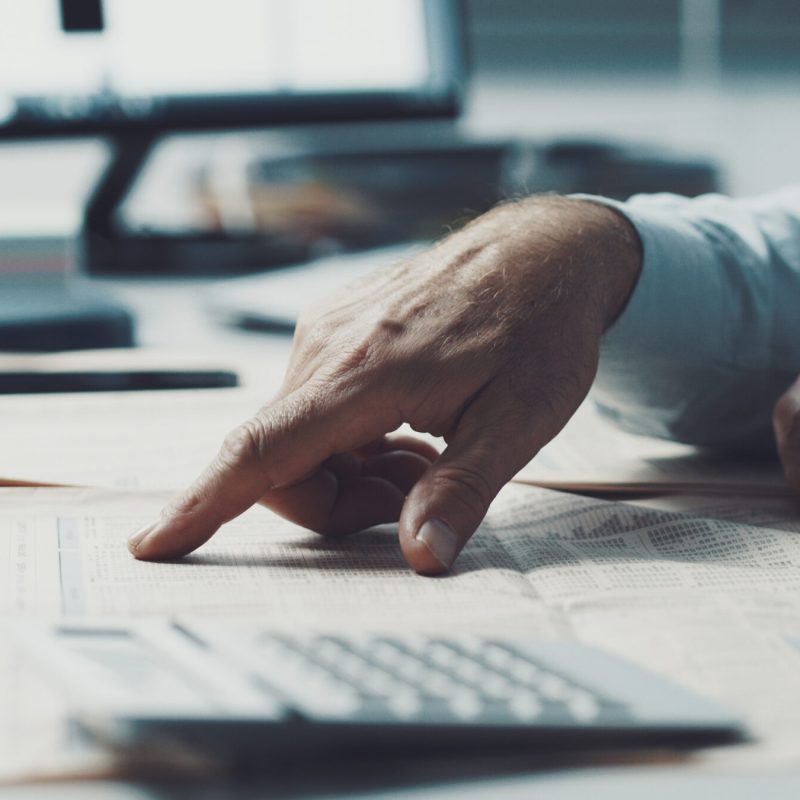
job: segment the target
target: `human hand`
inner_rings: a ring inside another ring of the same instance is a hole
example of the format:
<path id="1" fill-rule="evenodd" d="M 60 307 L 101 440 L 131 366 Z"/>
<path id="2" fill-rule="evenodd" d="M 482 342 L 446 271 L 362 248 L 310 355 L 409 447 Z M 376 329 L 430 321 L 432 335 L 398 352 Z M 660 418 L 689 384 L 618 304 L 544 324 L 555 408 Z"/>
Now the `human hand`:
<path id="1" fill-rule="evenodd" d="M 773 413 L 773 426 L 778 451 L 783 468 L 787 484 L 796 492 L 800 493 L 800 378 L 798 378 L 777 401 Z"/>
<path id="2" fill-rule="evenodd" d="M 584 398 L 595 376 L 601 335 L 623 307 L 637 279 L 641 257 L 639 240 L 630 224 L 613 210 L 587 201 L 552 198 L 533 198 L 495 209 L 417 257 L 363 280 L 301 317 L 284 383 L 277 396 L 227 437 L 218 456 L 186 493 L 163 511 L 159 521 L 133 535 L 128 546 L 138 559 L 174 558 L 190 552 L 208 540 L 220 526 L 258 502 L 298 524 L 323 534 L 338 535 L 399 519 L 400 546 L 408 564 L 422 575 L 446 572 L 480 522 L 498 491 L 560 430 Z M 402 423 L 445 439 L 447 446 L 442 454 L 416 437 L 390 437 Z"/>

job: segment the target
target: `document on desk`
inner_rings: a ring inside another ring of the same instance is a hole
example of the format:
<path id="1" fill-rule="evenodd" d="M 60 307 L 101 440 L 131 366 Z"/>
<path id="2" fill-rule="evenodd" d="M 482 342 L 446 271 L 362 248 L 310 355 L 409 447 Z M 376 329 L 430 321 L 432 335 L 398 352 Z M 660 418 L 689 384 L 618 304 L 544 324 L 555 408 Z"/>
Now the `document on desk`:
<path id="1" fill-rule="evenodd" d="M 517 474 L 515 481 L 557 489 L 614 493 L 707 492 L 735 496 L 746 492 L 752 495 L 784 497 L 790 494 L 777 461 L 736 458 L 729 455 L 700 451 L 692 446 L 631 434 L 621 430 L 599 413 L 588 399 L 579 409 L 560 434 Z"/>
<path id="2" fill-rule="evenodd" d="M 251 617 L 275 626 L 340 629 L 462 630 L 553 635 L 560 632 L 559 619 L 544 606 L 502 543 L 487 528 L 474 537 L 454 577 L 437 581 L 412 574 L 402 559 L 393 525 L 341 539 L 325 539 L 289 523 L 258 506 L 231 523 L 198 552 L 172 564 L 136 562 L 125 549 L 127 535 L 156 516 L 169 494 L 67 489 L 0 490 L 0 532 L 3 558 L 0 576 L 0 612 L 49 619 L 120 618 L 185 615 Z"/>
<path id="3" fill-rule="evenodd" d="M 795 533 L 630 506 L 526 487 L 510 487 L 503 491 L 448 577 L 433 579 L 413 575 L 403 563 L 392 525 L 337 540 L 320 538 L 256 508 L 228 525 L 197 553 L 179 562 L 156 564 L 136 562 L 125 551 L 124 538 L 137 526 L 151 519 L 165 499 L 164 495 L 83 490 L 5 490 L 0 493 L 0 608 L 5 616 L 56 619 L 140 618 L 150 616 L 215 616 L 284 628 L 340 631 L 393 630 L 438 633 L 468 632 L 498 636 L 574 637 L 617 652 L 740 711 L 756 732 L 769 738 L 785 737 L 800 729 L 800 655 L 787 639 L 800 633 L 800 539 Z"/>
<path id="4" fill-rule="evenodd" d="M 190 482 L 216 453 L 227 431 L 256 411 L 268 399 L 251 389 L 219 389 L 198 391 L 111 393 L 70 395 L 8 396 L 0 398 L 0 484 L 28 483 L 178 491 Z M 616 428 L 585 403 L 562 433 L 517 475 L 516 480 L 552 488 L 609 492 L 713 491 L 725 495 L 753 494 L 783 496 L 787 493 L 779 465 L 737 461 L 700 454 L 688 446 L 628 434 Z"/>
<path id="5" fill-rule="evenodd" d="M 111 488 L 178 490 L 188 484 L 214 456 L 227 432 L 258 409 L 265 399 L 252 391 L 241 389 L 216 389 L 210 390 L 9 396 L 0 399 L 0 482 L 106 487 Z"/>

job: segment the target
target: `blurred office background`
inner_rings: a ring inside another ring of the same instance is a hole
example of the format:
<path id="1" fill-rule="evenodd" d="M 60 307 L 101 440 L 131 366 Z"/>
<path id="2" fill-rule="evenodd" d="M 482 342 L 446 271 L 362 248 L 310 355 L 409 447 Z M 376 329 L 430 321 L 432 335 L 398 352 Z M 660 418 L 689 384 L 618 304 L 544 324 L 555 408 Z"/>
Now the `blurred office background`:
<path id="1" fill-rule="evenodd" d="M 540 75 L 589 77 L 603 75 L 611 78 L 635 72 L 643 78 L 694 81 L 724 77 L 736 80 L 764 76 L 792 78 L 800 65 L 800 8 L 791 0 L 603 0 L 467 0 L 476 69 L 481 74 L 536 73 Z"/>
<path id="2" fill-rule="evenodd" d="M 800 4 L 792 0 L 469 0 L 462 4 L 472 69 L 464 113 L 455 126 L 459 134 L 479 141 L 517 140 L 532 143 L 531 159 L 551 147 L 579 160 L 597 146 L 614 145 L 646 160 L 651 153 L 689 165 L 705 165 L 714 170 L 716 187 L 737 195 L 757 193 L 800 179 L 800 156 L 797 145 L 800 117 Z M 79 228 L 82 205 L 108 154 L 102 140 L 0 142 L 0 237 L 6 238 L 6 261 L 26 252 L 40 267 L 60 269 L 70 260 L 70 250 L 62 247 Z M 220 197 L 236 194 L 240 172 L 262 149 L 281 147 L 288 133 L 260 131 L 243 134 L 198 134 L 165 139 L 123 208 L 133 226 L 188 227 L 198 223 L 197 176 Z M 453 126 L 448 122 L 357 125 L 342 134 L 350 150 L 413 130 L 432 141 L 451 135 Z M 542 184 L 526 180 L 525 186 L 569 191 L 595 188 L 556 171 Z M 309 142 L 328 139 L 326 127 L 314 134 L 304 130 Z M 526 166 L 528 176 L 548 166 L 540 161 Z M 237 209 L 233 201 L 224 211 L 236 223 Z M 661 188 L 656 180 L 643 182 L 648 190 Z M 624 195 L 628 183 L 622 182 L 619 194 Z"/>
<path id="3" fill-rule="evenodd" d="M 577 0 L 471 0 L 468 4 L 475 71 L 472 99 L 472 120 L 482 131 L 525 130 L 540 136 L 614 137 L 623 140 L 651 143 L 704 156 L 720 164 L 724 189 L 735 194 L 757 193 L 800 178 L 800 159 L 795 142 L 800 120 L 800 5 L 792 0 Z"/>

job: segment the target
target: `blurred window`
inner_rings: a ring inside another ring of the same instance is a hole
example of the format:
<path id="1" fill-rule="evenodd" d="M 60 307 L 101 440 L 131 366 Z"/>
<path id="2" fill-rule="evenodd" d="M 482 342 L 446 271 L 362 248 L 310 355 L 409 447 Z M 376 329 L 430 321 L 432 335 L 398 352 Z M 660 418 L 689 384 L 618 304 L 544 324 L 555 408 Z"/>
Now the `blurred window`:
<path id="1" fill-rule="evenodd" d="M 800 1 L 792 0 L 600 0 L 467 0 L 475 65 L 480 74 L 532 71 L 543 77 L 566 74 L 608 76 L 625 75 L 693 80 L 728 76 L 736 78 L 766 74 L 795 75 L 800 67 Z"/>

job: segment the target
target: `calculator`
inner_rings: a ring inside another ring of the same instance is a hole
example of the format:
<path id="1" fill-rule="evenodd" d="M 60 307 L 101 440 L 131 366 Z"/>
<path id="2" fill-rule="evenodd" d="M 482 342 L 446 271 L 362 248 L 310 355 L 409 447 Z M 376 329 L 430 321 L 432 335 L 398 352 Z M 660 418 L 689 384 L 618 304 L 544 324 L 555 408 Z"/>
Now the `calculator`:
<path id="1" fill-rule="evenodd" d="M 268 761 L 292 755 L 385 752 L 507 751 L 518 749 L 661 746 L 682 748 L 741 740 L 746 734 L 734 715 L 720 706 L 610 653 L 574 641 L 390 634 L 283 633 L 258 626 L 191 621 L 164 621 L 133 625 L 16 625 L 11 635 L 41 669 L 64 688 L 74 720 L 94 736 L 120 748 L 150 742 L 179 744 L 235 761 Z"/>

